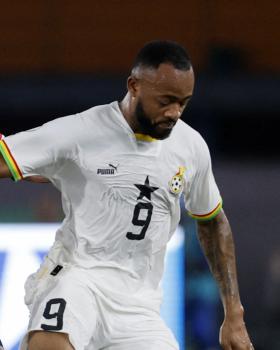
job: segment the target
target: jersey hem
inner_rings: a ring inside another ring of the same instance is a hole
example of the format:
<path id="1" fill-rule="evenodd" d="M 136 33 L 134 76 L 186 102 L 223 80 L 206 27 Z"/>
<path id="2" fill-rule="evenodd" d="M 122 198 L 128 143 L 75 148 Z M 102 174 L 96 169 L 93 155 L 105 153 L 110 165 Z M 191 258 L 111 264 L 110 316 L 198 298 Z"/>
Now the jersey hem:
<path id="1" fill-rule="evenodd" d="M 11 173 L 14 180 L 17 181 L 18 181 L 24 178 L 15 160 L 6 143 L 3 139 L 0 142 L 0 151 Z"/>
<path id="2" fill-rule="evenodd" d="M 199 221 L 204 221 L 211 220 L 217 216 L 220 212 L 222 209 L 223 201 L 221 200 L 217 206 L 210 212 L 206 214 L 193 214 L 189 212 L 188 211 L 188 215 L 195 219 Z"/>

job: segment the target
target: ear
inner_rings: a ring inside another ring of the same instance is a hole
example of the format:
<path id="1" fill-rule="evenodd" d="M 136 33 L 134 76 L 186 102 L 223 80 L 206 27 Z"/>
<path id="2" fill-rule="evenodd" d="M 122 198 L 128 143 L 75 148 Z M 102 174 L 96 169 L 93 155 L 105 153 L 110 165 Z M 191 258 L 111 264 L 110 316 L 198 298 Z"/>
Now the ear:
<path id="1" fill-rule="evenodd" d="M 130 93 L 132 97 L 136 97 L 139 89 L 139 80 L 133 76 L 129 76 L 127 80 L 127 88 Z"/>

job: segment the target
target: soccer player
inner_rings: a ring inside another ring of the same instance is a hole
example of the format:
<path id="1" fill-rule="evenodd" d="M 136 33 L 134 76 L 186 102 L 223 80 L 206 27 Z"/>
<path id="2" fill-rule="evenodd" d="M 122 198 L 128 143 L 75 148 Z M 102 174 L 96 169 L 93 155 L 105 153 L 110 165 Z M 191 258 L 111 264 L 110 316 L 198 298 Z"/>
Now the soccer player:
<path id="1" fill-rule="evenodd" d="M 212 272 L 219 286 L 225 317 L 220 332 L 220 342 L 224 350 L 253 350 L 243 319 L 243 308 L 239 297 L 233 240 L 230 227 L 222 208 L 222 200 L 213 176 L 208 148 L 199 133 L 179 119 L 192 96 L 194 85 L 194 74 L 190 60 L 184 48 L 174 42 L 164 41 L 154 41 L 144 46 L 137 55 L 127 82 L 128 91 L 122 101 L 94 107 L 76 115 L 56 119 L 38 128 L 6 137 L 0 143 L 1 158 L 0 165 L 0 177 L 11 177 L 15 180 L 35 176 L 48 180 L 61 191 L 65 218 L 56 235 L 55 241 L 39 270 L 27 279 L 25 301 L 30 310 L 30 321 L 27 334 L 21 345 L 21 350 L 90 350 L 166 350 L 179 349 L 176 340 L 161 318 L 159 312 L 161 300 L 160 281 L 162 277 L 167 243 L 177 227 L 180 216 L 180 195 L 184 197 L 186 209 L 191 216 L 198 220 L 198 235 Z"/>

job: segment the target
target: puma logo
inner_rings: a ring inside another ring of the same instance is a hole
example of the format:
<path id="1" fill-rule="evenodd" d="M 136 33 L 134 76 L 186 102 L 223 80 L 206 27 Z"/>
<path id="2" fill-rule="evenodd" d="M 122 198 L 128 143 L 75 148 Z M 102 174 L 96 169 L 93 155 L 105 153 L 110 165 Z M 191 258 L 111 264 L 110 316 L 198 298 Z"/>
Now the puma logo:
<path id="1" fill-rule="evenodd" d="M 107 165 L 111 168 L 109 168 L 97 169 L 97 174 L 102 175 L 113 175 L 117 172 L 119 164 L 116 165 L 110 164 Z"/>
<path id="2" fill-rule="evenodd" d="M 117 169 L 119 165 L 118 163 L 116 166 L 110 163 L 111 164 L 107 164 L 114 169 L 115 169 L 116 173 L 117 171 Z"/>

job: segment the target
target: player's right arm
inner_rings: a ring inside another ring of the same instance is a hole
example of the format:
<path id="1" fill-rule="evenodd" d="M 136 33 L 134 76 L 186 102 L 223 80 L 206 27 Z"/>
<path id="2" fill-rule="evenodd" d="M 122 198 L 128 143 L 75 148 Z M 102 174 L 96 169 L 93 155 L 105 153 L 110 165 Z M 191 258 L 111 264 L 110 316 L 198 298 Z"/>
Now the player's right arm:
<path id="1" fill-rule="evenodd" d="M 0 151 L 0 178 L 3 178 L 12 177 L 12 174 L 11 174 L 9 169 Z M 4 134 L 3 136 L 0 132 L 0 141 L 4 139 Z"/>
<path id="2" fill-rule="evenodd" d="M 15 182 L 22 179 L 34 182 L 46 182 L 52 179 L 55 175 L 64 165 L 68 161 L 72 161 L 75 157 L 77 134 L 81 129 L 83 132 L 83 125 L 79 119 L 75 115 L 56 119 L 39 127 L 12 135 L 0 139 L 0 178 L 13 178 Z"/>
<path id="3" fill-rule="evenodd" d="M 12 178 L 12 175 L 1 153 L 0 154 L 0 178 Z M 41 176 L 29 176 L 31 177 L 26 177 L 25 180 L 36 183 L 48 183 L 49 181 L 49 180 Z M 1 347 L 0 349 L 1 350 Z"/>
<path id="4" fill-rule="evenodd" d="M 12 177 L 12 175 L 3 157 L 1 153 L 0 154 L 0 178 L 8 178 Z"/>

